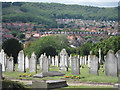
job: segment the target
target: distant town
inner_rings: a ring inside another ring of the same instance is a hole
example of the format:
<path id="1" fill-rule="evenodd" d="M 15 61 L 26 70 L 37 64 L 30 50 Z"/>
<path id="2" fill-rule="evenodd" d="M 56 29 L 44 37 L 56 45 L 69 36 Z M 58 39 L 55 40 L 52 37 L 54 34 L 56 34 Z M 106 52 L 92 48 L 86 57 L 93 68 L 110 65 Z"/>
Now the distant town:
<path id="1" fill-rule="evenodd" d="M 10 38 L 14 38 L 19 40 L 19 41 L 24 43 L 25 44 L 29 41 L 34 41 L 34 40 L 39 38 L 42 37 L 54 34 L 66 34 L 69 36 L 67 36 L 69 40 L 72 44 L 70 44 L 75 46 L 79 45 L 79 47 L 82 43 L 83 42 L 91 40 L 94 44 L 94 42 L 98 42 L 103 39 L 107 39 L 108 37 L 112 35 L 116 35 L 118 33 L 117 28 L 118 30 L 118 22 L 114 21 L 100 21 L 90 20 L 72 19 L 56 19 L 58 26 L 59 27 L 53 28 L 49 28 L 49 26 L 40 24 L 26 23 L 22 23 L 24 22 L 17 21 L 13 23 L 3 23 L 2 27 L 3 29 L 3 41 Z"/>

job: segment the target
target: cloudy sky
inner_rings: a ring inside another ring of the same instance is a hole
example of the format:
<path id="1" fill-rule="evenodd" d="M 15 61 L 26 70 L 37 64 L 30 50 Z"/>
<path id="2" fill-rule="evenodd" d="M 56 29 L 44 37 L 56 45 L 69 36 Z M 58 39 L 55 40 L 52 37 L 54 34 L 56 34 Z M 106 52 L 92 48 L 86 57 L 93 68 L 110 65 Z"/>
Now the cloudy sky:
<path id="1" fill-rule="evenodd" d="M 0 0 L 0 1 L 5 2 L 38 2 L 51 3 L 51 2 L 58 3 L 70 4 L 74 4 L 85 5 L 92 6 L 105 7 L 114 7 L 118 6 L 118 4 L 119 0 Z"/>

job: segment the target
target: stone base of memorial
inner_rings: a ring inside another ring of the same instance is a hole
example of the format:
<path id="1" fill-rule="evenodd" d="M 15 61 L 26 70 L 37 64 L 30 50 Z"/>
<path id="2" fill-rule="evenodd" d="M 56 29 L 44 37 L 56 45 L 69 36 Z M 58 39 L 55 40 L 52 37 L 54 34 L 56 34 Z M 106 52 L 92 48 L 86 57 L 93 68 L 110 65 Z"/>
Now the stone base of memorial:
<path id="1" fill-rule="evenodd" d="M 43 89 L 47 88 L 50 89 L 59 88 L 69 86 L 67 85 L 65 80 L 47 80 L 45 81 L 41 80 L 43 81 L 39 80 L 33 80 L 32 83 L 32 88 L 36 88 Z"/>
<path id="2" fill-rule="evenodd" d="M 49 77 L 60 76 L 64 76 L 66 74 L 56 71 L 50 71 L 48 72 L 44 72 L 37 74 L 32 77 L 37 78 Z"/>
<path id="3" fill-rule="evenodd" d="M 115 84 L 114 86 L 115 90 L 120 90 L 120 84 Z"/>

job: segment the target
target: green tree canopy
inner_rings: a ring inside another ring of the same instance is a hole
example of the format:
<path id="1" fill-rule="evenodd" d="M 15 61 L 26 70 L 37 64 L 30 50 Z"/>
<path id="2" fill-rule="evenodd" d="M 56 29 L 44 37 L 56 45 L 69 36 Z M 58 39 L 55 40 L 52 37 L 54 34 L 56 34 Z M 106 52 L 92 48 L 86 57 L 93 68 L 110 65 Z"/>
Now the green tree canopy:
<path id="1" fill-rule="evenodd" d="M 29 42 L 26 46 L 25 50 L 24 48 L 26 54 L 30 56 L 32 53 L 33 52 L 35 52 L 37 56 L 37 59 L 41 54 L 46 53 L 47 57 L 49 55 L 54 56 L 60 52 L 63 48 L 67 48 L 68 44 L 68 41 L 66 35 L 50 35 L 52 36 L 48 36 L 42 37 L 39 39 L 33 42 Z"/>
<path id="2" fill-rule="evenodd" d="M 12 56 L 11 55 L 15 58 L 14 59 L 15 64 L 17 62 L 17 58 L 19 51 L 23 49 L 23 45 L 21 43 L 20 44 L 18 40 L 14 39 L 9 39 L 5 41 L 4 41 L 2 45 L 3 50 L 4 48 L 5 54 L 6 52 L 8 56 Z"/>

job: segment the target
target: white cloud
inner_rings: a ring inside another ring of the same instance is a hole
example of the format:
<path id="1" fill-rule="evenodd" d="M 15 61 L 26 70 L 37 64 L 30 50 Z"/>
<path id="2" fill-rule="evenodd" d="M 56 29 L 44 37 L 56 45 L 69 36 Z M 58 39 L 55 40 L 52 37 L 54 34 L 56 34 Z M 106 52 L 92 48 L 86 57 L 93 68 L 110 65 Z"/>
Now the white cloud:
<path id="1" fill-rule="evenodd" d="M 23 1 L 30 2 L 37 2 L 35 1 L 40 2 L 62 2 L 60 3 L 65 2 L 63 3 L 67 2 L 66 3 L 68 2 L 73 3 L 86 2 L 119 2 L 119 0 L 0 0 L 0 1 L 5 2 L 10 2 L 8 1 L 12 2 L 17 1 L 21 2 L 19 1 L 25 2 Z"/>

